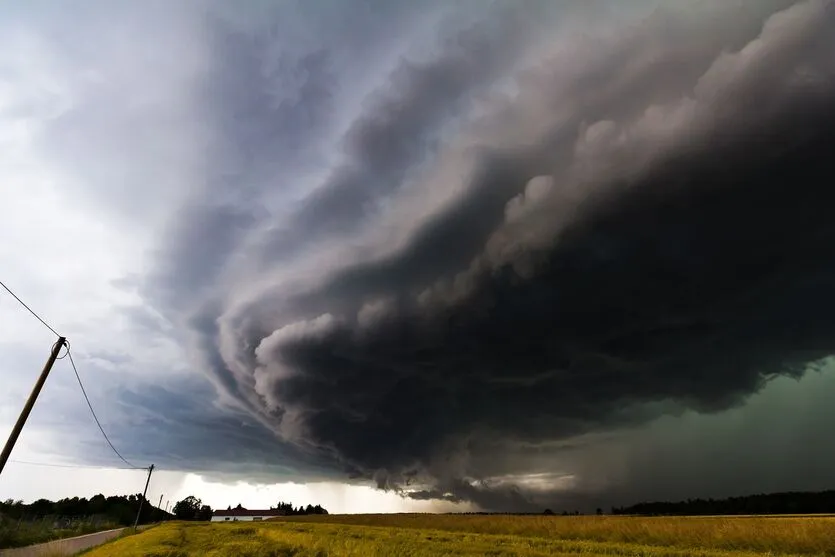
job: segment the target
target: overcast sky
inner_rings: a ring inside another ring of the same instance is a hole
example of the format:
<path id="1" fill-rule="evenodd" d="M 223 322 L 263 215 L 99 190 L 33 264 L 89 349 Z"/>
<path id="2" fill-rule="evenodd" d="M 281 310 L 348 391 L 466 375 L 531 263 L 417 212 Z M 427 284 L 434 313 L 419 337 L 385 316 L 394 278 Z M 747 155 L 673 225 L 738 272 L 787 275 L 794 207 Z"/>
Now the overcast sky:
<path id="1" fill-rule="evenodd" d="M 0 278 L 71 341 L 73 354 L 103 425 L 127 460 L 157 467 L 149 497 L 175 500 L 193 493 L 213 506 L 319 502 L 332 511 L 585 509 L 647 500 L 832 488 L 835 375 L 835 224 L 829 211 L 835 201 L 835 3 L 831 0 L 524 1 L 357 1 L 117 2 L 6 2 L 0 17 Z M 0 499 L 139 492 L 142 471 L 44 467 L 18 461 L 97 467 L 124 466 L 99 436 L 65 358 L 58 362 L 0 481 Z M 0 295 L 0 425 L 10 429 L 55 338 L 7 295 Z"/>

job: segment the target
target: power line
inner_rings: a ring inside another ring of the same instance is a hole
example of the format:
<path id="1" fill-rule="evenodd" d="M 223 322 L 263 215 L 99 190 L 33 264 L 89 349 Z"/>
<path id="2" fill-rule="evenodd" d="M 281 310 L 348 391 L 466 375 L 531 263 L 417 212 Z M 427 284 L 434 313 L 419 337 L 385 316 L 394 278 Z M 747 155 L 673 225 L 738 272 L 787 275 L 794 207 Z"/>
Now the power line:
<path id="1" fill-rule="evenodd" d="M 84 465 L 59 464 L 55 463 L 46 463 L 11 459 L 8 462 L 17 464 L 38 466 L 59 468 L 80 469 L 96 469 L 101 470 L 105 469 L 112 470 L 134 470 L 139 469 L 134 467 L 129 468 L 125 467 L 100 466 Z"/>
<path id="2" fill-rule="evenodd" d="M 26 309 L 32 315 L 54 334 L 59 337 L 62 336 L 52 327 L 24 302 L 7 286 L 0 280 L 0 285 Z"/>
<path id="3" fill-rule="evenodd" d="M 71 364 L 81 390 L 92 415 L 105 440 L 116 455 L 126 464 L 133 469 L 148 469 L 142 467 L 136 466 L 124 458 L 114 446 L 105 432 L 95 412 L 84 387 L 72 356 L 69 346 L 67 348 L 67 355 Z"/>
<path id="4" fill-rule="evenodd" d="M 18 296 L 4 283 L 0 280 L 0 285 L 4 289 L 33 316 L 39 321 L 48 329 L 59 338 L 59 342 L 64 342 L 67 350 L 64 356 L 59 357 L 56 359 L 62 359 L 68 356 L 77 380 L 83 395 L 93 417 L 100 431 L 108 444 L 115 454 L 127 465 L 132 469 L 148 469 L 141 467 L 135 466 L 122 456 L 112 443 L 103 428 L 94 410 L 84 387 L 70 351 L 70 344 L 52 327 Z"/>

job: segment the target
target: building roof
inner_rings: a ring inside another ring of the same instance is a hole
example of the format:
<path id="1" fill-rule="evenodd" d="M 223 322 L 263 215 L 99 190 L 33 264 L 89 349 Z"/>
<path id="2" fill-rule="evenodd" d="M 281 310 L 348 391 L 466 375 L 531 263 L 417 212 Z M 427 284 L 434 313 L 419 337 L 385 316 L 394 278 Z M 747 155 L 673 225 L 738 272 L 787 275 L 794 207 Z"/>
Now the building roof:
<path id="1" fill-rule="evenodd" d="M 263 510 L 235 509 L 229 510 L 216 510 L 213 512 L 213 516 L 229 516 L 233 517 L 252 516 L 279 516 L 283 515 L 283 512 L 275 509 Z"/>

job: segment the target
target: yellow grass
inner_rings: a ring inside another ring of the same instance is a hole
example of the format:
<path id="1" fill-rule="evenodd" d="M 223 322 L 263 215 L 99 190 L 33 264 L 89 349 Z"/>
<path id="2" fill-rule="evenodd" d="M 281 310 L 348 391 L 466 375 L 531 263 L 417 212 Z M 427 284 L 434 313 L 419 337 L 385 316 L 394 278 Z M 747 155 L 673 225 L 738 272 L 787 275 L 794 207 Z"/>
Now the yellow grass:
<path id="1" fill-rule="evenodd" d="M 747 550 L 765 552 L 835 554 L 835 517 L 791 517 L 785 516 L 763 517 L 637 517 L 615 516 L 572 516 L 450 515 L 421 514 L 417 515 L 338 515 L 319 517 L 292 517 L 281 520 L 312 522 L 326 522 L 372 526 L 394 526 L 482 533 L 641 544 L 658 546 L 703 547 L 731 550 Z"/>
<path id="2" fill-rule="evenodd" d="M 195 523 L 173 522 L 95 549 L 87 554 L 92 557 L 233 557 L 272 557 L 399 556 L 422 557 L 451 555 L 530 556 L 552 555 L 678 557 L 693 555 L 707 557 L 752 557 L 756 555 L 835 556 L 835 518 L 807 517 L 756 518 L 752 517 L 670 518 L 443 515 L 333 515 L 320 517 L 295 517 L 260 523 Z"/>

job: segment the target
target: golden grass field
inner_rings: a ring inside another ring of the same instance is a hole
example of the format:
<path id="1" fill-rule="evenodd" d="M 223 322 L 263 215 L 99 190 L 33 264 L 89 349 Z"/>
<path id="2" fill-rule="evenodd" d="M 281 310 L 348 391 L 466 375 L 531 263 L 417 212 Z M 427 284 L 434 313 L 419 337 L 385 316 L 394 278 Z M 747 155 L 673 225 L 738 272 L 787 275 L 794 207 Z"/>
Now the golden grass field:
<path id="1" fill-rule="evenodd" d="M 342 515 L 294 517 L 258 523 L 200 523 L 170 522 L 137 535 L 123 538 L 85 553 L 90 557 L 233 557 L 436 556 L 466 555 L 511 556 L 584 555 L 671 557 L 695 556 L 737 557 L 761 555 L 835 556 L 835 517 L 659 517 L 655 518 L 612 516 L 402 515 Z"/>

